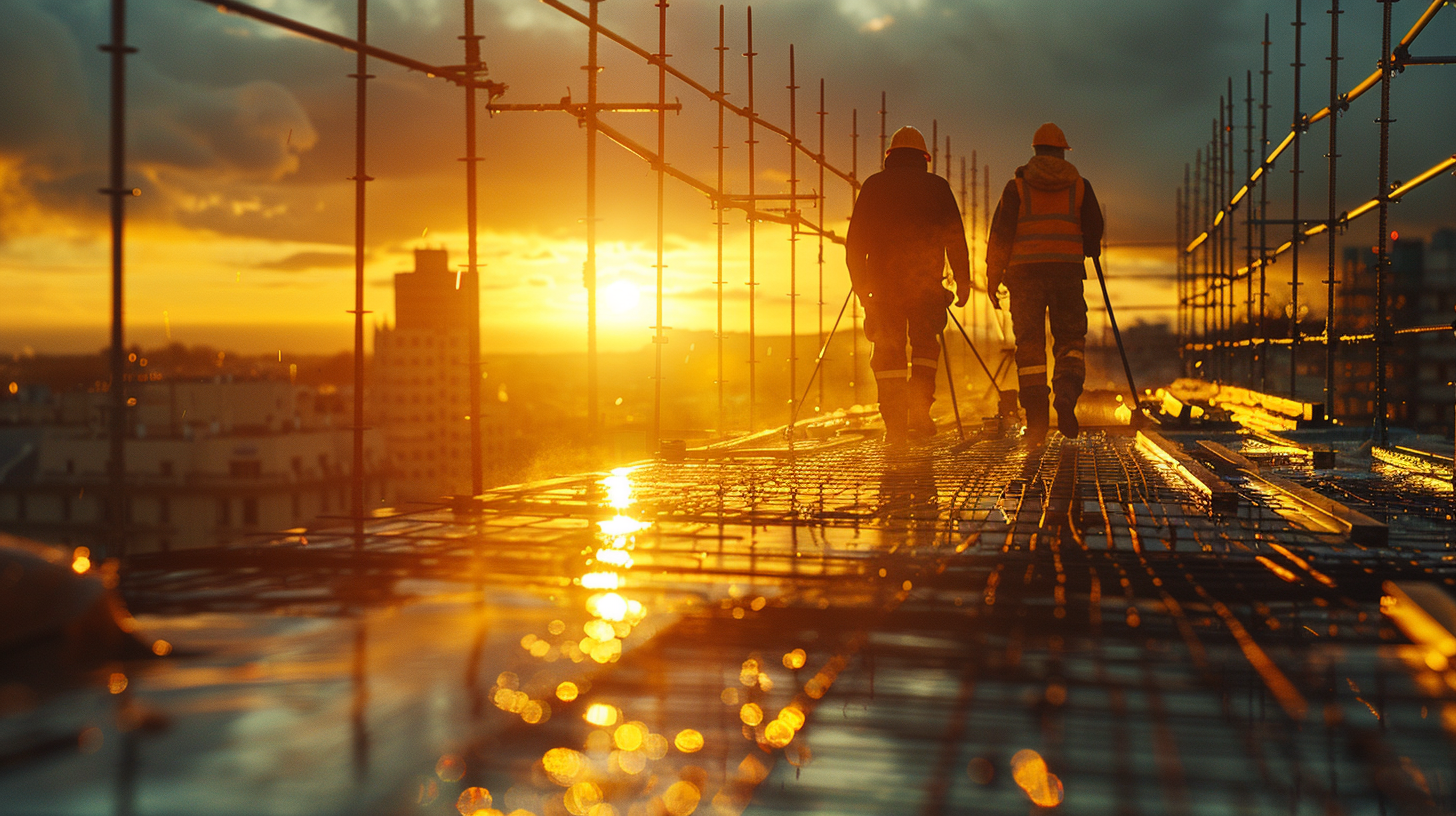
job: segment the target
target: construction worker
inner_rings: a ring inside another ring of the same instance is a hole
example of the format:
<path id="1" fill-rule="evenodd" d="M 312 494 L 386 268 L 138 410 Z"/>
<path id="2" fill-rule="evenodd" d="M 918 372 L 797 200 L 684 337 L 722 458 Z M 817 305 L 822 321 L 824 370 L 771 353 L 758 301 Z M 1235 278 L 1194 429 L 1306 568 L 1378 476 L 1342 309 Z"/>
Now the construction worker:
<path id="1" fill-rule="evenodd" d="M 963 306 L 970 295 L 969 253 L 958 206 L 947 180 L 928 172 L 929 154 L 921 132 L 906 125 L 895 132 L 885 156 L 884 169 L 866 180 L 855 204 L 847 237 L 847 264 L 853 288 L 865 310 L 865 334 L 873 345 L 871 360 L 888 445 L 904 444 L 910 437 L 927 438 L 936 432 L 931 413 L 947 308 L 953 299 Z M 955 295 L 946 289 L 943 282 L 947 258 L 954 277 Z M 911 356 L 907 366 L 907 338 Z"/>
<path id="2" fill-rule="evenodd" d="M 1034 155 L 1006 186 L 992 220 L 986 254 L 989 298 L 994 308 L 1001 309 L 998 292 L 1003 282 L 1009 291 L 1019 382 L 1019 400 L 1025 414 L 1027 444 L 1041 443 L 1049 428 L 1046 343 L 1046 326 L 1049 319 L 1053 340 L 1054 367 L 1051 386 L 1059 429 L 1068 440 L 1077 436 L 1080 428 L 1074 412 L 1085 381 L 1085 340 L 1087 329 L 1087 308 L 1083 292 L 1084 257 L 1099 257 L 1104 225 L 1101 210 L 1091 186 L 1065 158 L 1069 145 L 1057 125 L 1045 123 L 1033 135 Z"/>

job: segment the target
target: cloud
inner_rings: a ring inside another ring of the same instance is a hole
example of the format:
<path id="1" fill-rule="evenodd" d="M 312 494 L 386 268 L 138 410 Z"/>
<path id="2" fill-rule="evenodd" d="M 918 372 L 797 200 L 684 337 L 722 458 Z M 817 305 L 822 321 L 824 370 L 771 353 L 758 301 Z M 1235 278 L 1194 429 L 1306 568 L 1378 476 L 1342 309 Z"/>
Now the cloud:
<path id="1" fill-rule="evenodd" d="M 354 266 L 355 257 L 352 252 L 303 251 L 294 253 L 279 259 L 257 263 L 253 267 L 257 269 L 284 271 L 303 271 L 324 268 L 341 268 Z"/>

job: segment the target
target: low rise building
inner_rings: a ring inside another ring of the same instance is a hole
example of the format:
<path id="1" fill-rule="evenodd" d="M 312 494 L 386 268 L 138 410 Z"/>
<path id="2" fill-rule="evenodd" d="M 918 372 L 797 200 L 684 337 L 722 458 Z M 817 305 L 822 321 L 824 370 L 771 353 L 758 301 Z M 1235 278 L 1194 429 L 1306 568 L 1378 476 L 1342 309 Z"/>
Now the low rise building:
<path id="1" fill-rule="evenodd" d="M 337 421 L 334 409 L 345 404 L 331 391 L 272 381 L 161 382 L 130 385 L 131 402 L 125 451 L 127 496 L 125 540 L 130 553 L 263 541 L 298 528 L 341 523 L 350 514 L 353 431 Z M 113 552 L 121 536 L 106 512 L 110 443 L 106 433 L 107 394 L 93 392 L 79 409 L 73 395 L 67 398 L 68 409 L 57 416 L 74 421 L 8 427 L 0 435 L 0 529 L 34 539 Z M 382 439 L 378 431 L 365 432 L 365 510 L 391 501 L 384 477 Z"/>

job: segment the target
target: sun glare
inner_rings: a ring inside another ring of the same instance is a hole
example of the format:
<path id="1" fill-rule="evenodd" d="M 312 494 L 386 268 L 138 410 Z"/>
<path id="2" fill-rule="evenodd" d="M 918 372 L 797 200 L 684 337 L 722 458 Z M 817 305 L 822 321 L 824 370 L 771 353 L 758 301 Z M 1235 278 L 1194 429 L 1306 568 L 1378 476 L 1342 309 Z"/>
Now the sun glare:
<path id="1" fill-rule="evenodd" d="M 618 280 L 603 287 L 601 294 L 602 303 L 605 309 L 614 314 L 625 314 L 630 312 L 638 306 L 641 300 L 641 293 L 639 288 L 636 284 L 623 280 Z"/>

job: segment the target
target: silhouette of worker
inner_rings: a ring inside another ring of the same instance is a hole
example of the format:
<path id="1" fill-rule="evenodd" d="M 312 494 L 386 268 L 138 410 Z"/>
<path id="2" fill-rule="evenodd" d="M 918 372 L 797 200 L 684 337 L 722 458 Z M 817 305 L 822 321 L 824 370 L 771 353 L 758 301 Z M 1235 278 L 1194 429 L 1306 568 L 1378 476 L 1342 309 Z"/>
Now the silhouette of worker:
<path id="1" fill-rule="evenodd" d="M 1020 403 L 1025 413 L 1027 444 L 1036 445 L 1045 438 L 1049 425 L 1046 343 L 1046 326 L 1049 321 L 1053 339 L 1054 367 L 1051 386 L 1060 431 L 1071 440 L 1080 430 L 1074 411 L 1085 381 L 1085 339 L 1087 331 L 1087 308 L 1083 293 L 1084 257 L 1099 257 L 1104 225 L 1101 210 L 1091 186 L 1064 157 L 1069 145 L 1058 126 L 1048 122 L 1037 129 L 1032 140 L 1035 154 L 1006 185 L 992 220 L 987 247 L 988 294 L 994 308 L 1001 309 L 997 293 L 1003 282 L 1008 289 L 1016 348 Z"/>
<path id="2" fill-rule="evenodd" d="M 874 344 L 871 358 L 887 445 L 903 445 L 910 437 L 927 438 L 936 432 L 931 413 L 946 313 L 952 299 L 963 306 L 970 294 L 969 254 L 959 210 L 948 182 L 928 171 L 929 154 L 920 131 L 908 126 L 895 131 L 882 170 L 866 180 L 855 204 L 847 237 L 847 263 L 852 285 L 865 310 L 865 335 Z M 954 276 L 955 296 L 943 286 L 947 258 Z M 910 356 L 907 364 L 907 338 Z"/>

